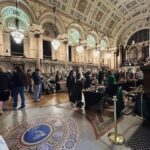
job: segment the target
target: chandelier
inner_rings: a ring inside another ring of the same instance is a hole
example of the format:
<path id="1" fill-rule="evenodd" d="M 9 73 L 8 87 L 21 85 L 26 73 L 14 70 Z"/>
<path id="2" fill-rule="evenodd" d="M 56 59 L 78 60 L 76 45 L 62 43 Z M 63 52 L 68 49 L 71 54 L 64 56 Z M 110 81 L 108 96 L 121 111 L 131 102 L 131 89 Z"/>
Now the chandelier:
<path id="1" fill-rule="evenodd" d="M 82 45 L 81 44 L 81 38 L 79 38 L 79 44 L 76 48 L 76 51 L 80 53 L 84 51 L 84 49 Z M 79 18 L 78 23 L 80 26 L 80 20 Z M 80 27 L 79 29 L 79 35 L 80 33 Z"/>
<path id="2" fill-rule="evenodd" d="M 16 15 L 15 24 L 15 28 L 11 33 L 12 36 L 14 40 L 17 44 L 20 44 L 22 41 L 24 37 L 24 34 L 20 31 L 19 30 L 19 19 L 17 17 L 17 8 L 18 8 L 17 4 L 17 0 L 16 1 Z"/>
<path id="3" fill-rule="evenodd" d="M 53 39 L 52 42 L 51 42 L 54 50 L 58 50 L 58 49 L 60 46 L 60 41 L 57 39 Z"/>
<path id="4" fill-rule="evenodd" d="M 109 58 L 111 57 L 111 54 L 109 53 L 107 53 L 106 57 Z"/>
<path id="5" fill-rule="evenodd" d="M 57 34 L 56 20 L 56 13 L 55 13 L 56 11 L 56 5 L 55 7 L 54 2 L 53 0 L 53 5 L 54 5 L 53 10 L 54 15 L 55 15 L 54 18 L 55 25 L 55 29 L 54 33 L 55 39 L 54 39 L 51 41 L 53 49 L 55 50 L 59 50 L 58 49 L 60 46 L 60 41 L 56 38 Z"/>
<path id="6" fill-rule="evenodd" d="M 109 51 L 106 55 L 107 58 L 110 58 L 111 57 L 111 53 Z"/>
<path id="7" fill-rule="evenodd" d="M 79 52 L 79 53 L 83 52 L 84 49 L 82 45 L 78 45 L 76 48 L 77 52 Z"/>
<path id="8" fill-rule="evenodd" d="M 94 50 L 93 48 L 93 53 L 94 57 L 99 57 L 100 53 L 100 48 L 98 44 L 96 43 Z"/>
<path id="9" fill-rule="evenodd" d="M 98 57 L 99 55 L 99 51 L 98 50 L 94 50 L 93 53 L 94 57 Z"/>

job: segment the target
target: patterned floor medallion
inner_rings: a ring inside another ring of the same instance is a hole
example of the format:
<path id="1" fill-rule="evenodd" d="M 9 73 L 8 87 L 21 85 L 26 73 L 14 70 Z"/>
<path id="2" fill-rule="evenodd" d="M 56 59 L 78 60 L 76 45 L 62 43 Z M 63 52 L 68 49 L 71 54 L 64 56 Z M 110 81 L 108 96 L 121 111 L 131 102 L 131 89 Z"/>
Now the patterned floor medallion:
<path id="1" fill-rule="evenodd" d="M 79 137 L 79 133 L 78 126 L 74 120 L 66 118 L 61 114 L 47 114 L 43 115 L 39 118 L 35 118 L 35 120 L 28 120 L 16 123 L 14 126 L 10 126 L 7 131 L 8 132 L 3 133 L 3 136 L 7 143 L 9 148 L 12 150 L 18 150 L 16 149 L 23 150 L 70 150 L 74 149 L 78 141 Z"/>
<path id="2" fill-rule="evenodd" d="M 110 130 L 114 127 L 113 113 L 113 109 L 111 108 L 105 109 L 104 114 L 103 112 L 103 116 L 104 122 L 102 123 L 99 121 L 98 116 L 96 111 L 91 109 L 92 110 L 88 110 L 84 111 L 83 109 L 75 110 L 74 107 L 68 103 L 65 103 L 57 105 L 58 108 L 68 109 L 69 110 L 73 110 L 74 108 L 74 111 L 78 112 L 79 114 L 84 115 L 91 124 L 93 128 L 95 135 L 96 139 L 99 139 Z M 123 119 L 123 117 L 119 117 L 121 118 L 118 118 L 118 122 L 122 121 Z M 110 107 L 112 107 L 111 105 Z"/>

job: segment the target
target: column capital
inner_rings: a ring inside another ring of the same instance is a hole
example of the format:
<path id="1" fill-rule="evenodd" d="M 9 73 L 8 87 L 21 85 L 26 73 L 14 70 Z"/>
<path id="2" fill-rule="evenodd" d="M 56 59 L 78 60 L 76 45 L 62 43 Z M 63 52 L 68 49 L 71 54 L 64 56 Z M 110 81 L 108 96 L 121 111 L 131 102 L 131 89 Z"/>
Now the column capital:
<path id="1" fill-rule="evenodd" d="M 30 27 L 30 32 L 34 32 L 36 34 L 42 34 L 44 31 L 43 26 L 36 24 L 32 24 Z"/>
<path id="2" fill-rule="evenodd" d="M 109 50 L 112 51 L 116 51 L 117 49 L 117 47 L 110 47 Z"/>
<path id="3" fill-rule="evenodd" d="M 66 33 L 61 33 L 63 34 L 59 34 L 57 37 L 58 40 L 60 40 L 65 44 L 69 43 L 68 42 L 68 34 Z"/>

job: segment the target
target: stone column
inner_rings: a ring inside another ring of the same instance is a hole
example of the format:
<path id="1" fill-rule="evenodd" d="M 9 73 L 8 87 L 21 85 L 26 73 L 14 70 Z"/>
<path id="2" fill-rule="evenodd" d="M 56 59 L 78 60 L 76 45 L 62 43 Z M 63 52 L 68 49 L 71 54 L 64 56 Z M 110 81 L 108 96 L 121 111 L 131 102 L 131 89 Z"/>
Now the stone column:
<path id="1" fill-rule="evenodd" d="M 40 45 L 40 34 L 38 33 L 35 34 L 36 42 L 36 47 L 37 45 L 36 49 L 37 53 L 36 54 L 36 68 L 40 68 L 39 69 L 41 68 L 40 59 L 40 58 L 39 45 L 40 47 L 39 43 Z"/>
<path id="2" fill-rule="evenodd" d="M 86 46 L 84 46 L 84 51 L 83 58 L 84 70 L 86 70 L 87 60 L 87 53 Z"/>
<path id="3" fill-rule="evenodd" d="M 62 42 L 64 43 L 65 55 L 65 61 L 64 59 L 65 66 L 65 68 L 66 70 L 68 65 L 69 59 L 68 53 L 69 55 L 68 48 L 68 42 L 66 41 L 67 42 Z"/>
<path id="4" fill-rule="evenodd" d="M 41 68 L 40 60 L 43 59 L 43 34 L 42 36 L 43 31 L 42 26 L 35 24 L 33 24 L 30 28 L 30 32 L 29 37 L 30 35 L 29 44 L 30 50 L 29 54 L 30 58 L 34 58 L 36 61 L 36 68 L 40 68 L 39 69 Z"/>
<path id="5" fill-rule="evenodd" d="M 115 64 L 114 64 L 116 57 L 115 59 L 114 52 L 116 52 L 117 47 L 111 47 L 110 50 L 111 55 L 110 60 L 110 67 L 111 69 L 115 69 Z"/>

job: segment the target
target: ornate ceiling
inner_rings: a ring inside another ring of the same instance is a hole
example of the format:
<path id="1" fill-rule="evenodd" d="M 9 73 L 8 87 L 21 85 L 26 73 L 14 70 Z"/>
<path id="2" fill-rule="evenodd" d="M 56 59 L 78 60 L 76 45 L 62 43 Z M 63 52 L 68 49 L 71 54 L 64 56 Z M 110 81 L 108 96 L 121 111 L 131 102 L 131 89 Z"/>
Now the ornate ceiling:
<path id="1" fill-rule="evenodd" d="M 58 12 L 62 13 L 64 18 L 69 18 L 67 23 L 65 21 L 61 24 L 67 24 L 67 25 L 73 23 L 72 19 L 71 18 L 75 19 L 76 21 L 80 19 L 81 22 L 89 27 L 87 30 L 92 29 L 97 29 L 101 34 L 105 36 L 106 34 L 109 38 L 110 39 L 108 40 L 113 39 L 117 44 L 119 40 L 125 41 L 127 40 L 129 35 L 130 35 L 135 31 L 141 28 L 150 27 L 150 23 L 148 23 L 147 18 L 150 17 L 150 0 L 17 0 L 22 2 L 22 3 L 26 2 L 32 9 L 39 21 L 42 24 L 40 21 L 44 16 L 41 15 L 46 11 L 51 10 L 52 13 L 54 3 Z M 57 23 L 60 24 L 62 23 L 58 20 Z M 122 34 L 126 38 L 122 39 Z M 65 25 L 63 28 L 67 27 Z M 0 0 L 0 1 L 4 1 L 5 0 Z M 12 1 L 16 1 L 14 0 L 9 0 Z"/>
<path id="2" fill-rule="evenodd" d="M 64 13 L 65 14 L 77 19 L 78 18 L 83 22 L 93 27 L 95 27 L 99 30 L 109 34 L 110 35 L 114 33 L 112 32 L 118 30 L 125 24 L 127 24 L 133 19 L 144 16 L 144 17 L 150 15 L 150 0 L 56 0 L 55 5 L 56 3 L 57 10 Z M 54 0 L 38 0 L 39 2 L 44 3 L 47 5 L 51 5 L 51 7 L 54 3 Z"/>

